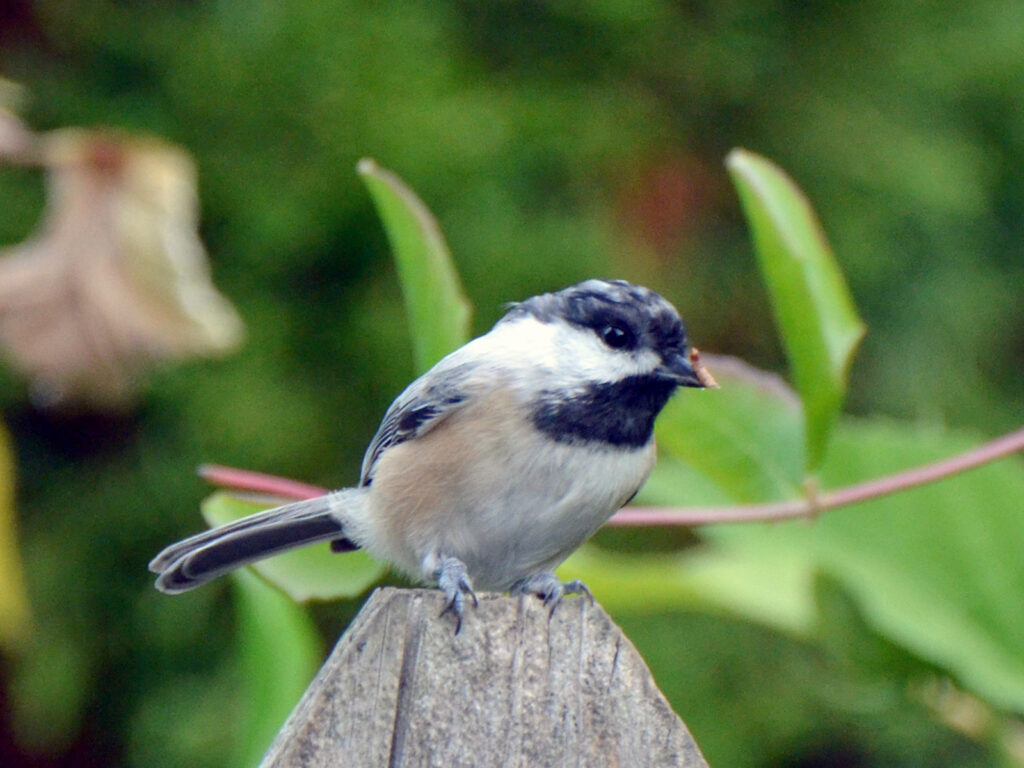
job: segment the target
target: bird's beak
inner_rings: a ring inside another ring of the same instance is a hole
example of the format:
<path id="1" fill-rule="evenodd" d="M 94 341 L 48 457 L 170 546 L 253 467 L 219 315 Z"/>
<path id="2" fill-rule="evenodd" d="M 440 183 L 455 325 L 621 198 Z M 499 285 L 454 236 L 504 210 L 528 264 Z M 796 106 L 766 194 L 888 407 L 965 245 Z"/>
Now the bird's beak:
<path id="1" fill-rule="evenodd" d="M 674 354 L 663 359 L 662 365 L 658 370 L 659 377 L 670 380 L 679 386 L 705 388 L 705 383 L 698 375 L 689 357 L 684 354 Z"/>

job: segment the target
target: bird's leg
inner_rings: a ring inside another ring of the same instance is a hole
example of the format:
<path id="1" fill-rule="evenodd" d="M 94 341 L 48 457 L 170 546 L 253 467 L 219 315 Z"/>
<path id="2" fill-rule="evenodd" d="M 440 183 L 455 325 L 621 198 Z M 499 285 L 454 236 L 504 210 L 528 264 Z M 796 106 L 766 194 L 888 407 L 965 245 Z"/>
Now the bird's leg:
<path id="1" fill-rule="evenodd" d="M 542 599 L 549 608 L 549 617 L 553 614 L 564 595 L 581 594 L 586 596 L 592 603 L 593 597 L 590 591 L 583 582 L 578 579 L 563 583 L 551 571 L 545 571 L 533 575 L 517 582 L 511 587 L 510 594 L 516 595 L 523 594 L 532 594 Z"/>
<path id="2" fill-rule="evenodd" d="M 478 600 L 468 576 L 465 564 L 456 558 L 446 557 L 442 561 L 437 578 L 438 585 L 445 595 L 446 605 L 441 614 L 452 613 L 456 619 L 456 635 L 461 630 L 465 595 L 468 594 L 473 600 L 474 606 L 478 606 Z"/>

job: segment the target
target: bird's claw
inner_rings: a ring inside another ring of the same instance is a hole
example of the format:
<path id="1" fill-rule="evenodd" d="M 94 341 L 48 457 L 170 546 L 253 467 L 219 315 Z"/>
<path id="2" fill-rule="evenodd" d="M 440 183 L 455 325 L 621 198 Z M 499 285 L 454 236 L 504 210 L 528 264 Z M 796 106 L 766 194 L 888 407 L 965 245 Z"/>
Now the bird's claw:
<path id="1" fill-rule="evenodd" d="M 510 594 L 532 594 L 540 598 L 549 609 L 549 618 L 553 615 L 562 598 L 567 595 L 578 594 L 584 595 L 593 604 L 594 598 L 588 587 L 581 581 L 577 579 L 563 583 L 552 572 L 541 572 L 516 583 L 510 590 Z"/>
<path id="2" fill-rule="evenodd" d="M 473 601 L 474 607 L 478 606 L 478 600 L 468 576 L 465 564 L 456 558 L 444 558 L 438 576 L 438 584 L 445 596 L 445 606 L 440 616 L 450 613 L 456 618 L 456 635 L 460 632 L 464 613 L 465 595 L 469 595 Z"/>

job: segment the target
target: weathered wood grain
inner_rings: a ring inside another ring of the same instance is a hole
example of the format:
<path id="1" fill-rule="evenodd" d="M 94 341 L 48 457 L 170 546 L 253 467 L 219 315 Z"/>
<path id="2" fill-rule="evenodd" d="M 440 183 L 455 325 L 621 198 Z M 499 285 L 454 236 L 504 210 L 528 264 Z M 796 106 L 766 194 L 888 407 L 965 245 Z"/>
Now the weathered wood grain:
<path id="1" fill-rule="evenodd" d="M 547 609 L 535 597 L 515 598 L 481 594 L 478 608 L 469 607 L 460 633 L 456 636 L 451 616 L 438 617 L 444 604 L 438 590 L 378 589 L 337 645 L 266 755 L 261 768 L 307 768 L 333 766 L 398 766 L 562 768 L 566 766 L 672 766 L 706 768 L 705 762 L 688 731 L 657 688 L 638 653 L 600 606 L 580 598 L 566 598 L 549 622 Z"/>

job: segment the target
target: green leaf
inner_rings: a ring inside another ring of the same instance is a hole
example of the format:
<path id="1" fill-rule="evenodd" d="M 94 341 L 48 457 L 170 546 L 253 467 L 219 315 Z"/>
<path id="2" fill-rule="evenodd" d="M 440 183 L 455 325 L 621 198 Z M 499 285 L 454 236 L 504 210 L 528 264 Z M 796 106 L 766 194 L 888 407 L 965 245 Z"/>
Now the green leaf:
<path id="1" fill-rule="evenodd" d="M 558 576 L 565 581 L 581 579 L 606 609 L 614 614 L 648 614 L 677 611 L 683 606 L 715 612 L 726 611 L 790 634 L 803 635 L 809 633 L 814 621 L 814 580 L 807 558 L 792 557 L 788 550 L 742 561 L 727 550 L 700 548 L 681 554 L 627 554 L 611 552 L 589 543 L 578 550 L 558 568 Z"/>
<path id="2" fill-rule="evenodd" d="M 258 765 L 270 744 L 315 674 L 322 658 L 322 644 L 312 621 L 304 609 L 272 586 L 243 569 L 232 574 L 237 590 L 238 632 L 244 707 L 239 733 L 237 765 L 243 768 Z"/>
<path id="3" fill-rule="evenodd" d="M 792 371 L 793 379 L 804 405 L 807 471 L 814 473 L 823 461 L 830 430 L 844 400 L 848 367 L 865 328 L 858 315 L 847 286 L 822 229 L 806 197 L 784 171 L 765 158 L 744 150 L 733 150 L 725 161 L 735 184 L 752 233 L 755 248 Z"/>
<path id="4" fill-rule="evenodd" d="M 8 435 L 5 429 L 0 428 L 0 646 L 14 651 L 28 637 L 30 629 L 30 618 L 29 603 L 23 575 L 18 545 L 14 503 L 14 468 Z"/>
<path id="5" fill-rule="evenodd" d="M 418 196 L 394 173 L 380 167 L 370 158 L 359 161 L 357 169 L 371 193 L 393 249 L 409 317 L 416 370 L 422 374 L 445 355 L 468 341 L 471 307 L 463 291 L 447 245 L 436 219 Z"/>
<path id="6" fill-rule="evenodd" d="M 721 506 L 733 504 L 736 500 L 735 496 L 724 491 L 721 486 L 710 478 L 703 472 L 685 462 L 670 455 L 665 450 L 660 450 L 657 462 L 647 481 L 640 490 L 634 502 L 637 506 L 674 506 L 674 502 L 684 495 L 687 500 L 687 506 Z"/>
<path id="7" fill-rule="evenodd" d="M 756 369 L 735 358 L 705 355 L 702 360 L 720 383 L 719 390 L 689 390 L 678 393 L 664 410 L 657 423 L 657 439 L 663 456 L 677 459 L 710 479 L 733 501 L 754 502 L 797 497 L 800 493 L 803 474 L 802 422 L 799 402 L 794 392 L 778 377 Z M 688 480 L 670 502 L 663 497 L 658 503 L 692 505 L 707 502 L 689 495 L 693 482 Z M 663 476 L 654 480 L 659 488 L 668 485 Z M 664 473 L 660 465 L 657 474 Z"/>
<path id="8" fill-rule="evenodd" d="M 1024 714 L 1024 567 L 1024 517 L 1020 501 L 1024 496 L 1024 461 L 1012 457 L 959 476 L 822 517 L 818 524 L 790 532 L 794 546 L 810 546 L 822 570 L 844 585 L 859 602 L 866 618 L 879 632 L 922 657 L 950 671 L 966 687 L 996 705 Z M 980 440 L 931 426 L 848 419 L 838 428 L 833 452 L 822 471 L 830 485 L 840 485 L 945 458 L 973 447 Z"/>
<path id="9" fill-rule="evenodd" d="M 583 579 L 607 608 L 622 612 L 640 612 L 685 603 L 704 608 L 714 606 L 791 633 L 813 638 L 819 619 L 813 584 L 824 574 L 852 595 L 868 624 L 883 637 L 951 674 L 966 689 L 995 705 L 1019 713 L 1024 712 L 1024 557 L 1024 514 L 1024 462 L 1014 457 L 943 481 L 822 515 L 816 519 L 760 524 L 706 526 L 700 530 L 706 545 L 681 554 L 655 558 L 582 551 L 567 562 L 562 576 Z M 838 422 L 831 450 L 820 474 L 830 488 L 881 476 L 957 454 L 977 444 L 979 440 L 931 426 L 845 417 Z M 685 502 L 685 489 L 680 487 L 675 503 Z"/>
<path id="10" fill-rule="evenodd" d="M 362 551 L 339 554 L 331 552 L 328 543 L 293 550 L 255 563 L 251 566 L 265 578 L 297 601 L 322 600 L 356 596 L 366 591 L 383 573 L 385 566 Z M 268 506 L 239 499 L 226 492 L 217 492 L 205 499 L 202 505 L 202 514 L 210 526 L 219 525 L 262 510 Z"/>

